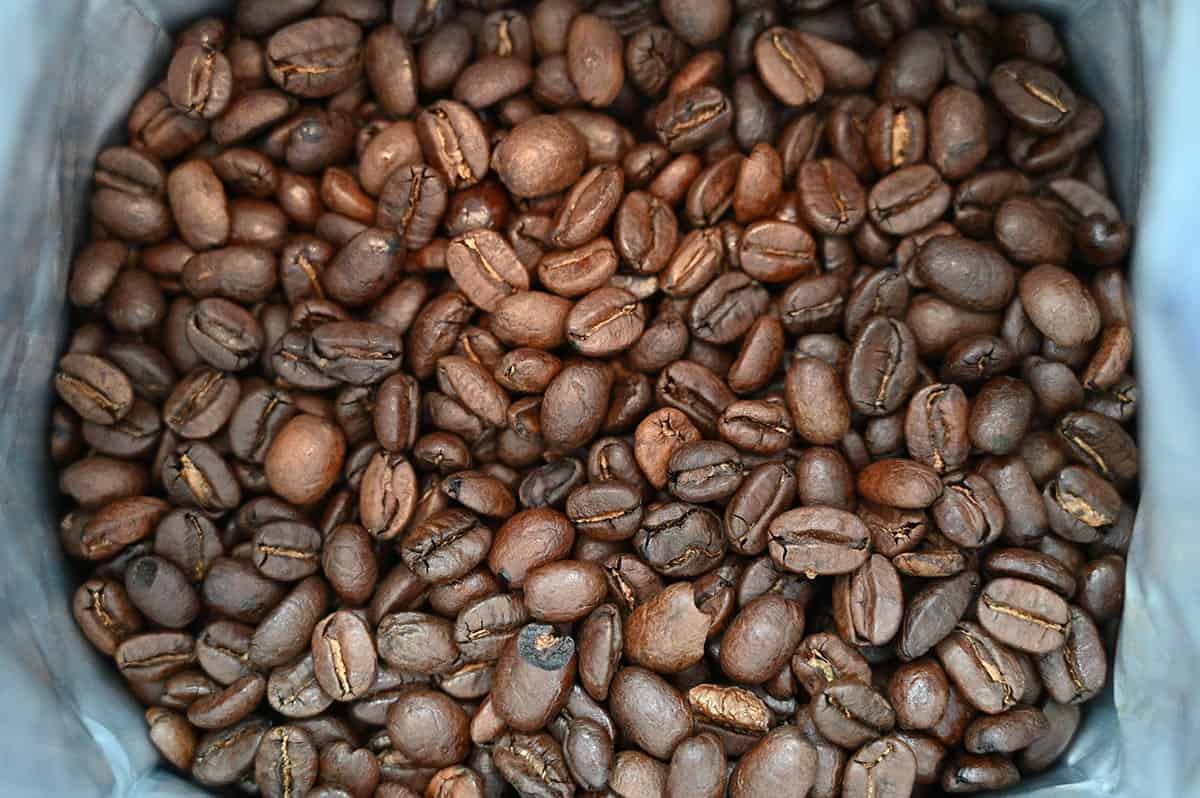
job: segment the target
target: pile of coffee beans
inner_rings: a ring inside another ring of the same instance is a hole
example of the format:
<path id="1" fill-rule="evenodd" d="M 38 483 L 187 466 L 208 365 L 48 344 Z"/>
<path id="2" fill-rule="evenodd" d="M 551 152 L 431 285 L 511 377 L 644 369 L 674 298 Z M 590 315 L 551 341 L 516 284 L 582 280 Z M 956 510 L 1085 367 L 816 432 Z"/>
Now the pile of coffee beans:
<path id="1" fill-rule="evenodd" d="M 904 798 L 1005 788 L 1057 761 L 1109 676 L 1137 492 L 1130 298 L 1123 267 L 1131 242 L 1096 150 L 1104 114 L 1069 84 L 1069 58 L 1046 18 L 990 10 L 982 0 L 240 0 L 230 19 L 202 18 L 179 34 L 163 81 L 147 90 L 128 115 L 128 143 L 99 153 L 90 202 L 92 228 L 69 282 L 74 334 L 56 372 L 51 446 L 64 499 L 61 545 L 87 569 L 72 606 L 81 629 L 145 705 L 150 737 L 170 764 L 205 786 L 267 796 L 738 798 Z"/>

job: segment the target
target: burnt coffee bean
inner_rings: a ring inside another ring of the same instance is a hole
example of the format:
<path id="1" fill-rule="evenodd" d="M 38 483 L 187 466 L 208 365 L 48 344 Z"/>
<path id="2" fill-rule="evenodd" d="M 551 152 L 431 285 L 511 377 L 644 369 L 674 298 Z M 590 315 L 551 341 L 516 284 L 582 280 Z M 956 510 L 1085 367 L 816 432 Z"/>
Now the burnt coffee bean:
<path id="1" fill-rule="evenodd" d="M 497 714 L 513 729 L 527 731 L 540 729 L 565 706 L 568 689 L 576 676 L 576 654 L 574 639 L 558 635 L 550 625 L 529 624 L 507 643 L 497 665 L 492 697 Z"/>

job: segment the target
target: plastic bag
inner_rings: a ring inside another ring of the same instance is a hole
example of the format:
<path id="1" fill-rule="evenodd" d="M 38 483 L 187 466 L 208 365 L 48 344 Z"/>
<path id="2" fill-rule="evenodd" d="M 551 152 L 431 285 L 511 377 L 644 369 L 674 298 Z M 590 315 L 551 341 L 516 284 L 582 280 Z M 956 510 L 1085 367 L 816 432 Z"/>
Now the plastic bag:
<path id="1" fill-rule="evenodd" d="M 29 0 L 0 7 L 0 30 L 4 31 L 0 134 L 0 225 L 5 278 L 0 284 L 0 453 L 6 466 L 0 487 L 0 796 L 184 796 L 204 793 L 159 766 L 137 703 L 74 626 L 69 607 L 74 578 L 57 544 L 53 473 L 45 449 L 53 365 L 65 339 L 65 289 L 71 256 L 86 234 L 85 201 L 94 155 L 121 136 L 125 113 L 147 84 L 161 76 L 169 51 L 168 30 L 228 3 L 179 0 Z M 1181 243 L 1200 226 L 1194 146 L 1200 123 L 1192 87 L 1200 51 L 1200 4 L 1190 0 L 996 0 L 995 6 L 1038 9 L 1062 21 L 1061 32 L 1084 90 L 1107 111 L 1107 163 L 1122 209 L 1138 223 L 1135 274 L 1144 486 L 1137 536 L 1131 551 L 1123 632 L 1110 691 L 1090 706 L 1075 744 L 1054 770 L 1010 792 L 1025 797 L 1200 795 L 1191 748 L 1200 729 L 1200 698 L 1193 672 L 1200 661 L 1200 628 L 1189 614 L 1200 608 L 1200 538 L 1193 529 L 1192 496 L 1200 485 L 1200 366 L 1200 281 L 1188 273 Z"/>

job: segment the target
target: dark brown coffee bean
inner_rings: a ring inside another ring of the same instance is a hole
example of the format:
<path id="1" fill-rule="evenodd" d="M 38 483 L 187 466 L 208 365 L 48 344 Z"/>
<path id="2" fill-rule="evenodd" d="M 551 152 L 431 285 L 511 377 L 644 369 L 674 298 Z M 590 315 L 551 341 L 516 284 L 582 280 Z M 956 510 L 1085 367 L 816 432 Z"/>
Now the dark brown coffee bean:
<path id="1" fill-rule="evenodd" d="M 886 415 L 898 409 L 911 391 L 916 379 L 916 342 L 904 322 L 877 316 L 865 326 L 855 340 L 846 372 L 846 393 L 854 409 L 867 415 Z"/>
<path id="2" fill-rule="evenodd" d="M 542 624 L 529 624 L 507 643 L 497 665 L 492 697 L 497 712 L 511 728 L 527 731 L 539 730 L 565 705 L 568 691 L 576 673 L 576 653 L 573 638 L 555 634 L 553 627 Z"/>
<path id="3" fill-rule="evenodd" d="M 729 795 L 733 798 L 747 798 L 751 796 L 800 789 L 807 794 L 815 779 L 817 766 L 815 748 L 793 726 L 782 726 L 761 739 L 739 762 L 729 777 Z"/>
<path id="4" fill-rule="evenodd" d="M 315 677 L 324 692 L 338 701 L 352 701 L 365 695 L 375 679 L 376 665 L 375 641 L 367 624 L 355 614 L 345 610 L 331 614 L 317 624 L 313 632 L 311 644 Z M 383 628 L 381 624 L 380 635 L 382 641 Z"/>
<path id="5" fill-rule="evenodd" d="M 697 605 L 691 583 L 681 582 L 672 585 L 635 608 L 627 620 L 624 635 L 626 653 L 631 662 L 647 667 L 658 673 L 677 673 L 694 665 L 702 659 L 711 620 Z M 670 637 L 660 634 L 666 624 L 675 631 Z"/>
<path id="6" fill-rule="evenodd" d="M 782 27 L 774 27 L 761 32 L 754 45 L 754 58 L 759 76 L 767 87 L 780 101 L 789 106 L 802 107 L 810 104 L 821 98 L 825 90 L 825 79 L 819 61 L 798 33 Z"/>
<path id="7" fill-rule="evenodd" d="M 518 486 L 518 497 L 522 506 L 529 507 L 562 507 L 570 493 L 585 481 L 586 475 L 583 464 L 577 459 L 570 457 L 551 462 L 528 473 Z"/>
<path id="8" fill-rule="evenodd" d="M 947 673 L 965 699 L 978 709 L 989 714 L 997 714 L 1014 707 L 1025 690 L 1025 676 L 1013 652 L 993 639 L 979 626 L 970 622 L 961 622 L 937 647 L 937 655 Z"/>
<path id="9" fill-rule="evenodd" d="M 496 767 L 508 782 L 521 792 L 550 796 L 554 798 L 567 798 L 574 793 L 574 785 L 560 745 L 547 733 L 527 734 L 507 732 L 494 744 L 493 755 Z"/>
<path id="10" fill-rule="evenodd" d="M 187 668 L 195 663 L 195 641 L 189 634 L 162 631 L 137 634 L 129 637 L 116 648 L 114 659 L 119 670 L 125 678 L 137 681 L 152 681 L 166 678 Z"/>
<path id="11" fill-rule="evenodd" d="M 54 378 L 55 388 L 60 398 L 69 405 L 86 420 L 103 425 L 113 425 L 132 411 L 134 400 L 133 388 L 127 376 L 109 361 L 95 355 L 71 353 L 64 356 L 60 361 Z"/>
<path id="12" fill-rule="evenodd" d="M 829 507 L 805 507 L 784 512 L 772 521 L 769 528 L 769 552 L 776 565 L 788 571 L 809 575 L 831 575 L 853 571 L 864 563 L 869 555 L 868 548 L 869 536 L 866 526 L 856 517 L 845 511 Z"/>
<path id="13" fill-rule="evenodd" d="M 673 153 L 684 153 L 700 149 L 729 131 L 734 117 L 732 104 L 725 94 L 716 87 L 700 85 L 669 96 L 658 107 L 654 116 L 654 129 L 660 141 Z M 661 181 L 671 167 L 667 166 L 659 175 L 655 182 Z M 656 194 L 653 182 L 650 188 L 650 194 Z"/>
<path id="14" fill-rule="evenodd" d="M 947 636 L 966 612 L 980 585 L 979 575 L 971 570 L 950 578 L 936 582 L 916 593 L 906 603 L 905 615 L 896 651 L 903 660 L 910 661 L 921 657 Z"/>
<path id="15" fill-rule="evenodd" d="M 257 752 L 270 727 L 269 721 L 252 717 L 232 727 L 212 732 L 201 738 L 196 748 L 191 770 L 192 777 L 202 785 L 217 787 L 235 783 L 254 766 Z"/>
<path id="16" fill-rule="evenodd" d="M 867 206 L 871 221 L 884 232 L 895 235 L 907 235 L 927 226 L 942 216 L 950 205 L 951 191 L 933 167 L 924 164 L 904 167 L 893 172 L 875 184 L 869 194 Z"/>
<path id="17" fill-rule="evenodd" d="M 1058 132 L 1070 122 L 1078 106 L 1078 99 L 1072 90 L 1053 72 L 1037 64 L 1021 60 L 1003 62 L 995 68 L 989 78 L 989 85 L 1002 109 L 1014 122 L 1033 133 L 1044 134 Z"/>
<path id="18" fill-rule="evenodd" d="M 976 548 L 993 542 L 1002 532 L 1006 521 L 1002 504 L 987 480 L 978 474 L 968 474 L 962 477 L 947 478 L 942 495 L 934 502 L 931 511 L 940 531 L 951 541 L 966 548 Z"/>
<path id="19" fill-rule="evenodd" d="M 90 642 L 104 654 L 111 656 L 122 643 L 141 630 L 143 621 L 140 613 L 121 584 L 111 580 L 91 578 L 76 590 L 72 604 L 72 614 Z"/>
<path id="20" fill-rule="evenodd" d="M 917 760 L 908 744 L 898 737 L 885 737 L 866 744 L 848 761 L 843 782 L 843 795 L 847 798 L 864 798 L 868 796 L 897 796 L 911 795 L 917 776 Z"/>
<path id="21" fill-rule="evenodd" d="M 268 74 L 275 83 L 290 93 L 309 98 L 327 97 L 346 88 L 361 76 L 363 69 L 362 33 L 358 26 L 348 20 L 336 17 L 322 17 L 296 22 L 276 32 L 267 43 L 266 52 Z"/>
<path id="22" fill-rule="evenodd" d="M 1000 790 L 1014 785 L 1020 781 L 1019 771 L 1011 761 L 1001 756 L 978 756 L 963 754 L 955 757 L 944 769 L 941 782 L 942 788 L 949 794 L 977 792 L 987 790 Z"/>
<path id="23" fill-rule="evenodd" d="M 419 111 L 416 120 L 418 138 L 427 161 L 441 171 L 452 189 L 467 188 L 479 182 L 486 173 L 490 156 L 490 146 L 479 118 L 466 106 L 453 100 L 441 99 Z"/>
<path id="24" fill-rule="evenodd" d="M 992 311 L 1002 309 L 1013 296 L 1017 277 L 1010 264 L 997 252 L 989 246 L 962 237 L 939 237 L 930 240 L 920 249 L 915 264 L 916 273 L 936 293 L 948 302 L 973 311 Z"/>
<path id="25" fill-rule="evenodd" d="M 715 514 L 705 508 L 683 502 L 672 502 L 652 507 L 643 517 L 641 526 L 633 539 L 634 548 L 645 562 L 664 575 L 675 577 L 695 576 L 710 570 L 718 564 L 725 551 L 725 541 L 720 520 Z"/>
<path id="26" fill-rule="evenodd" d="M 755 684 L 764 682 L 786 664 L 796 646 L 803 637 L 803 618 L 798 605 L 779 596 L 767 595 L 754 600 L 735 615 L 727 629 L 722 643 L 720 661 L 722 669 L 730 678 L 740 682 Z M 768 644 L 764 644 L 762 629 L 775 628 L 783 633 Z"/>
<path id="27" fill-rule="evenodd" d="M 609 707 L 617 727 L 641 749 L 660 758 L 668 758 L 675 746 L 690 734 L 692 726 L 692 714 L 683 696 L 660 677 L 640 667 L 627 667 L 618 672 L 612 683 L 609 696 Z"/>
<path id="28" fill-rule="evenodd" d="M 504 184 L 518 197 L 538 197 L 564 190 L 573 184 L 582 173 L 585 163 L 586 143 L 572 125 L 554 116 L 537 116 L 515 127 L 496 149 L 493 165 Z"/>
<path id="29" fill-rule="evenodd" d="M 581 14 L 574 18 L 568 31 L 565 51 L 570 78 L 584 101 L 596 107 L 608 106 L 616 98 L 625 76 L 623 57 L 624 48 L 619 32 L 604 18 L 590 14 Z"/>
<path id="30" fill-rule="evenodd" d="M 415 766 L 436 768 L 456 764 L 465 759 L 470 745 L 467 716 L 455 701 L 443 693 L 434 690 L 416 689 L 401 694 L 388 710 L 387 721 L 388 735 L 395 750 Z"/>
<path id="31" fill-rule="evenodd" d="M 519 512 L 513 516 L 498 530 L 488 556 L 488 564 L 492 571 L 509 584 L 515 587 L 522 584 L 527 573 L 539 565 L 564 557 L 574 542 L 574 529 L 567 517 L 557 511 L 547 508 L 536 508 Z"/>
<path id="32" fill-rule="evenodd" d="M 853 680 L 839 680 L 829 685 L 815 698 L 812 712 L 815 724 L 822 734 L 832 742 L 847 747 L 860 745 L 890 731 L 895 726 L 895 714 L 885 698 L 869 686 Z"/>
<path id="33" fill-rule="evenodd" d="M 980 597 L 977 610 L 981 625 L 999 641 L 1029 653 L 1042 654 L 1061 647 L 1065 641 L 1068 610 L 1066 602 L 1055 593 L 1037 584 L 1018 579 L 1002 578 L 989 581 Z"/>
<path id="34" fill-rule="evenodd" d="M 893 638 L 900 626 L 903 612 L 903 597 L 898 574 L 886 557 L 876 554 L 851 574 L 840 576 L 834 584 L 833 609 L 836 623 L 843 638 L 857 644 L 884 645 Z"/>

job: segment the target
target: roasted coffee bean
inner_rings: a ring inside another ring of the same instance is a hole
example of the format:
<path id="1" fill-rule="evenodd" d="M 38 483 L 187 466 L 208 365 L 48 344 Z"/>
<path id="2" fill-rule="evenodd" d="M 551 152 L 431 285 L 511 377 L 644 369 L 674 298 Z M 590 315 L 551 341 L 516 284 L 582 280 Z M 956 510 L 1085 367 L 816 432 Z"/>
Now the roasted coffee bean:
<path id="1" fill-rule="evenodd" d="M 793 651 L 803 636 L 803 617 L 797 604 L 780 596 L 768 595 L 754 600 L 735 615 L 725 633 L 721 648 L 720 665 L 727 676 L 737 681 L 754 684 L 765 682 L 787 663 Z M 768 644 L 762 637 L 766 628 L 777 629 L 782 633 Z"/>
<path id="2" fill-rule="evenodd" d="M 655 570 L 669 577 L 684 577 L 695 576 L 715 568 L 725 552 L 725 541 L 719 516 L 704 507 L 683 502 L 673 502 L 652 507 L 644 514 L 641 525 L 633 540 L 633 545 L 639 556 Z"/>
<path id="3" fill-rule="evenodd" d="M 435 690 L 417 689 L 402 693 L 392 705 L 387 714 L 387 731 L 393 747 L 407 762 L 419 767 L 439 768 L 459 763 L 466 758 L 470 743 L 468 735 L 468 719 L 458 704 L 448 696 Z"/>
<path id="4" fill-rule="evenodd" d="M 270 727 L 269 721 L 252 717 L 234 726 L 209 733 L 198 741 L 192 763 L 191 774 L 200 784 L 214 787 L 230 785 L 236 782 L 254 766 L 257 752 Z"/>
<path id="5" fill-rule="evenodd" d="M 920 590 L 906 601 L 905 614 L 897 647 L 897 653 L 904 661 L 911 661 L 924 655 L 953 631 L 956 625 L 966 612 L 980 585 L 980 578 L 977 572 L 965 571 L 955 576 L 934 583 Z"/>
<path id="6" fill-rule="evenodd" d="M 725 94 L 713 86 L 699 85 L 669 96 L 659 105 L 654 117 L 654 129 L 661 143 L 674 153 L 689 152 L 703 147 L 728 132 L 733 122 L 733 106 Z"/>
<path id="7" fill-rule="evenodd" d="M 912 334 L 903 322 L 883 317 L 875 317 L 863 328 L 855 339 L 846 373 L 846 392 L 853 409 L 870 416 L 885 415 L 898 409 L 913 388 L 917 375 L 916 367 L 917 347 Z"/>
<path id="8" fill-rule="evenodd" d="M 667 759 L 675 746 L 690 734 L 692 723 L 692 713 L 684 697 L 662 678 L 640 667 L 627 667 L 618 672 L 612 683 L 609 695 L 609 706 L 614 720 L 620 730 L 642 749 L 655 756 Z"/>
<path id="9" fill-rule="evenodd" d="M 1023 671 L 1014 653 L 994 639 L 979 625 L 964 621 L 955 626 L 953 631 L 937 645 L 937 655 L 948 675 L 967 701 L 981 711 L 994 715 L 1012 708 L 1024 692 L 1026 684 Z"/>
<path id="10" fill-rule="evenodd" d="M 351 701 L 364 696 L 374 682 L 377 664 L 374 639 L 370 629 L 362 619 L 349 611 L 341 610 L 328 616 L 315 626 L 312 636 L 312 650 L 314 674 L 322 690 L 337 701 Z M 383 627 L 381 623 L 380 632 L 380 656 L 383 655 Z"/>
<path id="11" fill-rule="evenodd" d="M 561 508 L 571 492 L 585 481 L 586 476 L 583 464 L 575 458 L 565 458 L 547 464 L 528 473 L 522 480 L 518 488 L 518 497 L 522 506 L 529 507 L 552 507 Z"/>
<path id="12" fill-rule="evenodd" d="M 944 236 L 931 239 L 919 250 L 915 263 L 916 273 L 929 288 L 947 301 L 972 311 L 993 311 L 1002 309 L 1013 296 L 1016 283 L 1016 272 L 1003 256 L 987 245 L 962 237 Z"/>
<path id="13" fill-rule="evenodd" d="M 863 522 L 848 512 L 830 507 L 806 507 L 785 511 L 770 523 L 768 548 L 772 559 L 780 568 L 812 577 L 850 572 L 862 565 L 868 557 L 869 532 Z"/>
<path id="14" fill-rule="evenodd" d="M 288 718 L 308 718 L 323 712 L 333 703 L 333 699 L 322 690 L 316 678 L 312 654 L 309 653 L 293 663 L 272 670 L 268 679 L 267 690 L 267 700 L 276 711 Z"/>
<path id="15" fill-rule="evenodd" d="M 833 743 L 853 748 L 890 731 L 895 726 L 895 714 L 885 698 L 869 686 L 857 681 L 843 679 L 827 685 L 815 699 L 812 711 L 815 724 L 820 732 Z"/>
<path id="16" fill-rule="evenodd" d="M 566 704 L 567 694 L 576 672 L 576 652 L 572 637 L 558 635 L 551 626 L 543 624 L 529 624 L 507 643 L 497 665 L 492 695 L 496 711 L 511 728 L 524 731 L 532 731 L 542 728 Z"/>
<path id="17" fill-rule="evenodd" d="M 949 207 L 952 192 L 933 167 L 923 164 L 899 168 L 875 184 L 868 196 L 867 207 L 870 220 L 884 232 L 894 235 L 907 235 L 917 231 L 940 218 Z"/>
<path id="18" fill-rule="evenodd" d="M 61 359 L 54 378 L 55 388 L 60 398 L 69 405 L 85 420 L 104 425 L 113 425 L 132 411 L 134 400 L 133 388 L 127 376 L 109 361 L 95 355 L 71 353 Z"/>
<path id="19" fill-rule="evenodd" d="M 1046 134 L 1062 130 L 1071 120 L 1078 106 L 1078 99 L 1072 90 L 1053 72 L 1038 64 L 1018 59 L 1000 64 L 993 71 L 988 81 L 993 93 L 1004 112 L 1017 124 L 1033 133 Z"/>
<path id="20" fill-rule="evenodd" d="M 835 582 L 833 592 L 833 608 L 835 621 L 843 638 L 857 644 L 884 645 L 893 638 L 900 626 L 903 612 L 903 597 L 898 573 L 885 556 L 875 554 L 853 573 L 841 576 Z"/>

